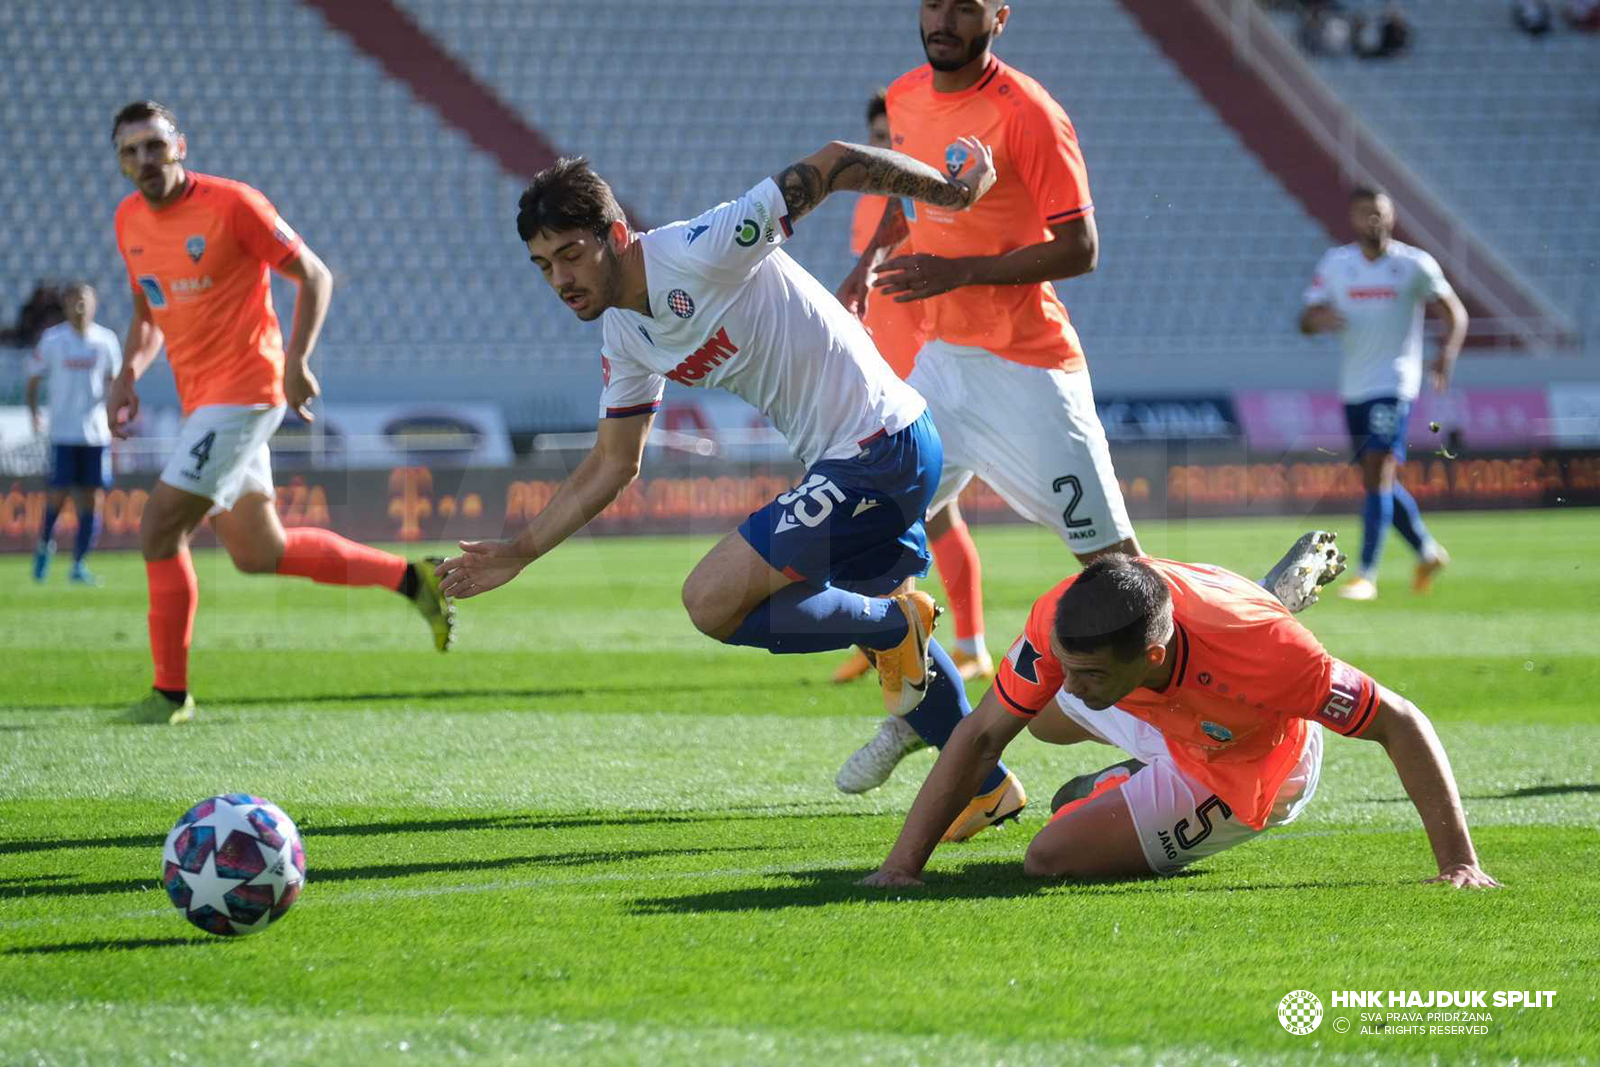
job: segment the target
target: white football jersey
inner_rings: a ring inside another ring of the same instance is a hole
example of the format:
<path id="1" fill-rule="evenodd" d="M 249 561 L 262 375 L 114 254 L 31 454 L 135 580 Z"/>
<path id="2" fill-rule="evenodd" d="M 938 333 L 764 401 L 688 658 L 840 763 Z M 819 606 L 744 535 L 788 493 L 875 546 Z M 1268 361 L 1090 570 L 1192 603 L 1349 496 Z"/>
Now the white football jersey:
<path id="1" fill-rule="evenodd" d="M 720 386 L 767 414 L 802 464 L 853 457 L 879 431 L 895 434 L 923 415 L 927 403 L 886 365 L 859 321 L 822 285 L 778 247 L 791 233 L 786 205 L 776 183 L 769 177 L 743 196 L 692 219 L 663 226 L 641 235 L 651 315 L 613 307 L 603 313 L 602 366 L 605 378 L 600 415 L 610 418 L 645 413 L 659 405 L 667 379 L 689 386 Z"/>
<path id="2" fill-rule="evenodd" d="M 1342 399 L 1349 404 L 1389 395 L 1410 402 L 1420 393 L 1423 357 L 1422 348 L 1423 306 L 1453 293 L 1436 260 L 1427 252 L 1391 239 L 1383 256 L 1369 262 L 1358 244 L 1339 246 L 1324 254 L 1304 295 L 1305 305 L 1329 304 L 1345 318 L 1347 325 L 1339 336 L 1344 355 L 1339 383 Z"/>
<path id="3" fill-rule="evenodd" d="M 44 377 L 48 396 L 49 432 L 52 443 L 101 446 L 109 445 L 111 440 L 106 408 L 106 379 L 115 377 L 121 370 L 121 347 L 116 335 L 106 327 L 92 322 L 82 336 L 68 323 L 61 323 L 43 332 L 29 365 L 29 376 Z"/>

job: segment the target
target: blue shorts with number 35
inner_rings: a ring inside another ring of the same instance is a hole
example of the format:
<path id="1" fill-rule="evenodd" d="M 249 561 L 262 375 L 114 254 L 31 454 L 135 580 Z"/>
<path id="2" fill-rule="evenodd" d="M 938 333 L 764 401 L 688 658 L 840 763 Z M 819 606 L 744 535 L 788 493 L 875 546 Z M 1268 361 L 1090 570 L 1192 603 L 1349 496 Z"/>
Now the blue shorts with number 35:
<path id="1" fill-rule="evenodd" d="M 824 460 L 812 466 L 796 487 L 750 515 L 739 527 L 740 534 L 771 566 L 796 580 L 819 586 L 832 584 L 871 596 L 883 596 L 909 577 L 926 575 L 931 562 L 922 518 L 940 480 L 944 449 L 930 415 L 926 413 L 897 434 L 881 436 L 869 442 L 858 456 L 843 460 Z"/>

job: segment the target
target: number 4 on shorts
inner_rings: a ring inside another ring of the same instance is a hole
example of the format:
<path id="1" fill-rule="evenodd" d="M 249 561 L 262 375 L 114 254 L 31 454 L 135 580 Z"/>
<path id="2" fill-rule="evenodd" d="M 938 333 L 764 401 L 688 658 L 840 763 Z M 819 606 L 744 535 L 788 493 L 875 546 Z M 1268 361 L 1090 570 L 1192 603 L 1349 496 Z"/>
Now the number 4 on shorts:
<path id="1" fill-rule="evenodd" d="M 215 441 L 216 431 L 208 431 L 188 452 L 195 460 L 195 468 L 197 472 L 202 469 L 208 460 Z"/>

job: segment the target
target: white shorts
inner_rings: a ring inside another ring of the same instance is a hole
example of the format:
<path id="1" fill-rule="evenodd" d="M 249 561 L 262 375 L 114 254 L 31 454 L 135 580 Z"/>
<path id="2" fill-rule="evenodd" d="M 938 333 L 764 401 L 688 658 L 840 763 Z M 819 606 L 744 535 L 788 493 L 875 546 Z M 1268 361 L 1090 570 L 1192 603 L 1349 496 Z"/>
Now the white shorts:
<path id="1" fill-rule="evenodd" d="M 1172 873 L 1189 864 L 1232 847 L 1263 833 L 1237 818 L 1212 790 L 1180 769 L 1173 760 L 1163 735 L 1152 725 L 1115 707 L 1095 711 L 1062 690 L 1055 699 L 1062 712 L 1095 736 L 1148 764 L 1120 786 L 1151 871 L 1160 874 Z M 1293 822 L 1312 798 L 1320 778 L 1323 727 L 1308 722 L 1307 742 L 1300 759 L 1282 786 L 1266 824 L 1267 829 Z"/>
<path id="2" fill-rule="evenodd" d="M 286 409 L 284 405 L 211 405 L 198 408 L 188 415 L 179 430 L 177 448 L 162 473 L 159 480 L 180 490 L 209 498 L 213 503 L 211 514 L 228 511 L 244 494 L 257 493 L 270 497 L 274 494 L 268 441 L 283 420 Z"/>
<path id="3" fill-rule="evenodd" d="M 1073 552 L 1080 555 L 1102 549 L 1134 535 L 1115 474 L 1104 430 L 1097 416 L 1088 371 L 1068 372 L 1022 365 L 978 348 L 955 346 L 936 340 L 924 344 L 908 382 L 926 398 L 946 450 L 943 475 L 929 510 L 933 514 L 954 499 L 976 473 L 1018 514 L 1059 534 Z"/>

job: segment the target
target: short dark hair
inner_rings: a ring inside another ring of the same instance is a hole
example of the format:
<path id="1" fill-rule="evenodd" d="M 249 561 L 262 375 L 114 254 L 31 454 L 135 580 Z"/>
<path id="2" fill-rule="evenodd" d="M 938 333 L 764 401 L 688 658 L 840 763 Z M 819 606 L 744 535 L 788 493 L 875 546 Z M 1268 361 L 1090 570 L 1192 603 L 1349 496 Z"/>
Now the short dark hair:
<path id="1" fill-rule="evenodd" d="M 1358 184 L 1351 189 L 1348 202 L 1352 204 L 1362 200 L 1375 200 L 1381 197 L 1392 199 L 1383 187 L 1373 184 Z"/>
<path id="2" fill-rule="evenodd" d="M 625 217 L 610 187 L 592 168 L 585 157 L 563 157 L 554 164 L 536 174 L 519 199 L 517 225 L 518 236 L 525 243 L 538 233 L 555 233 L 572 229 L 581 229 L 603 238 L 614 223 Z"/>
<path id="3" fill-rule="evenodd" d="M 869 126 L 879 118 L 887 116 L 887 90 L 881 87 L 869 98 L 866 108 L 866 120 Z"/>
<path id="4" fill-rule="evenodd" d="M 117 112 L 114 118 L 111 136 L 114 143 L 117 132 L 123 124 L 143 122 L 158 119 L 166 119 L 176 131 L 178 124 L 176 115 L 169 107 L 154 100 L 143 100 L 129 103 Z"/>
<path id="5" fill-rule="evenodd" d="M 1147 646 L 1163 643 L 1169 636 L 1171 621 L 1171 594 L 1165 582 L 1149 565 L 1126 554 L 1114 553 L 1095 558 L 1059 598 L 1053 625 L 1054 638 L 1067 653 L 1088 654 L 1110 645 L 1116 658 L 1125 661 L 1139 656 Z"/>

